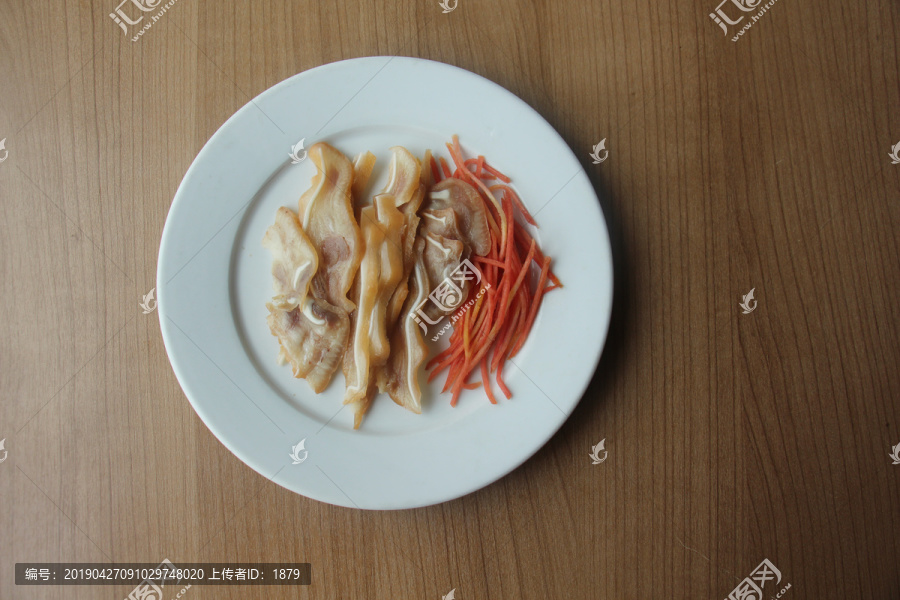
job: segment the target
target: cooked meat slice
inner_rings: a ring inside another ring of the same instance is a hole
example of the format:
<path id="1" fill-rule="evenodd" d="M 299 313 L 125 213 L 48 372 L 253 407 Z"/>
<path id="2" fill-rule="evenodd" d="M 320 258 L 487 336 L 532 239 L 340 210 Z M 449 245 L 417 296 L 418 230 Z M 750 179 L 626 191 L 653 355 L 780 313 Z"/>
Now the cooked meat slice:
<path id="1" fill-rule="evenodd" d="M 353 161 L 353 169 L 354 173 L 352 187 L 352 194 L 357 206 L 361 204 L 362 195 L 366 188 L 368 183 L 376 161 L 375 155 L 369 151 L 358 154 Z"/>
<path id="2" fill-rule="evenodd" d="M 421 166 L 418 159 L 402 146 L 395 146 L 391 148 L 392 154 L 389 165 L 389 179 L 382 193 L 395 197 L 395 206 L 400 207 L 412 200 L 420 185 L 421 171 Z"/>
<path id="3" fill-rule="evenodd" d="M 271 333 L 278 338 L 280 344 L 279 359 L 285 359 L 291 364 L 294 377 L 305 378 L 315 392 L 320 393 L 327 387 L 339 364 L 344 351 L 349 333 L 349 317 L 343 309 L 330 305 L 326 301 L 308 296 L 301 305 L 289 310 L 280 309 L 271 304 L 266 305 L 270 312 L 267 318 Z"/>
<path id="4" fill-rule="evenodd" d="M 400 207 L 400 211 L 404 217 L 404 224 L 402 229 L 401 242 L 403 253 L 403 275 L 388 303 L 386 327 L 388 331 L 391 331 L 399 316 L 405 300 L 408 294 L 408 284 L 416 259 L 415 246 L 420 220 L 417 214 L 425 193 L 425 187 L 420 185 L 416 193 L 410 201 Z"/>
<path id="5" fill-rule="evenodd" d="M 469 184 L 459 179 L 453 178 L 448 178 L 433 187 L 423 203 L 423 210 L 438 211 L 442 209 L 451 209 L 456 213 L 458 227 L 462 236 L 461 240 L 466 243 L 469 249 L 476 254 L 486 256 L 490 250 L 490 231 L 487 210 L 484 203 L 476 189 Z"/>
<path id="6" fill-rule="evenodd" d="M 423 310 L 432 322 L 443 316 L 451 314 L 462 302 L 468 293 L 469 283 L 464 281 L 461 285 L 450 277 L 459 267 L 465 256 L 465 246 L 461 241 L 447 238 L 424 229 L 424 221 L 421 236 L 425 243 L 423 254 L 423 260 L 429 281 L 434 289 L 430 291 L 432 301 L 426 303 Z"/>
<path id="7" fill-rule="evenodd" d="M 425 242 L 419 238 L 414 249 L 415 258 L 413 271 L 410 279 L 409 294 L 402 308 L 399 319 L 392 332 L 390 344 L 391 350 L 387 363 L 377 369 L 377 381 L 379 390 L 388 393 L 394 402 L 417 414 L 421 413 L 421 390 L 419 384 L 419 371 L 427 356 L 427 349 L 419 325 L 412 315 L 427 299 L 430 287 L 423 257 Z"/>
<path id="8" fill-rule="evenodd" d="M 385 324 L 387 304 L 403 274 L 403 260 L 401 244 L 401 232 L 405 219 L 393 204 L 394 197 L 386 195 L 380 195 L 375 198 L 375 205 L 363 208 L 361 212 L 361 227 L 365 245 L 365 252 L 360 266 L 357 287 L 357 308 L 352 319 L 351 345 L 344 357 L 343 368 L 347 384 L 345 403 L 353 403 L 362 398 L 368 390 L 371 368 L 384 363 L 390 353 Z"/>
<path id="9" fill-rule="evenodd" d="M 312 243 L 302 230 L 298 219 L 294 212 L 287 208 L 282 207 L 277 210 L 274 224 L 268 228 L 261 243 L 273 256 L 272 268 L 274 296 L 272 300 L 273 306 L 285 310 L 290 310 L 300 305 L 306 298 L 311 281 L 318 267 L 318 256 Z"/>
<path id="10" fill-rule="evenodd" d="M 460 230 L 457 213 L 452 208 L 438 208 L 424 209 L 420 211 L 422 222 L 421 229 L 444 238 L 462 241 L 465 246 L 465 238 Z M 468 256 L 470 248 L 467 245 L 465 255 Z"/>
<path id="11" fill-rule="evenodd" d="M 374 378 L 370 382 L 366 393 L 361 397 L 349 403 L 354 416 L 354 429 L 359 429 L 363 417 L 370 407 L 378 391 Z"/>
<path id="12" fill-rule="evenodd" d="M 299 199 L 299 209 L 300 221 L 302 228 L 319 252 L 319 268 L 311 283 L 315 296 L 350 313 L 355 307 L 354 303 L 346 297 L 358 269 L 363 251 L 363 241 L 353 210 L 351 198 L 351 189 L 353 181 L 353 166 L 342 153 L 330 145 L 321 142 L 313 145 L 307 153 L 318 170 L 311 182 L 311 186 Z"/>
<path id="13" fill-rule="evenodd" d="M 371 358 L 373 365 L 380 365 L 385 363 L 390 352 L 389 345 L 387 323 L 387 311 L 389 303 L 404 273 L 403 230 L 406 223 L 405 217 L 395 206 L 393 197 L 382 194 L 374 198 L 378 221 L 373 225 L 381 230 L 383 238 L 378 256 L 379 270 L 378 291 L 376 295 L 370 330 Z"/>

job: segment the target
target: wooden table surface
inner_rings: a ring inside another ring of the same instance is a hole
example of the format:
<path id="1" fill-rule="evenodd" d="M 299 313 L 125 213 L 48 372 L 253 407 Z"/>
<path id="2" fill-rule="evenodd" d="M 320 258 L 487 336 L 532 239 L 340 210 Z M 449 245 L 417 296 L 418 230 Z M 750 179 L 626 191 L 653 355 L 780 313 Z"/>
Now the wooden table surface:
<path id="1" fill-rule="evenodd" d="M 711 17 L 718 1 L 488 2 L 461 1 L 446 14 L 437 2 L 178 1 L 133 43 L 141 24 L 118 26 L 110 16 L 118 1 L 5 1 L 0 3 L 0 186 L 2 221 L 0 244 L 0 434 L 9 456 L 0 465 L 0 598 L 124 598 L 133 587 L 26 587 L 13 585 L 15 562 L 310 562 L 314 584 L 304 588 L 191 587 L 185 598 L 440 598 L 454 588 L 457 600 L 565 598 L 725 598 L 767 558 L 782 578 L 764 582 L 763 596 L 789 598 L 900 599 L 900 469 L 888 455 L 900 439 L 900 325 L 895 312 L 900 291 L 900 169 L 888 155 L 900 136 L 900 3 L 785 0 L 744 13 L 735 3 L 720 4 L 725 31 Z M 199 149 L 228 117 L 257 94 L 294 74 L 332 61 L 371 55 L 405 55 L 447 62 L 485 76 L 519 95 L 555 127 L 575 152 L 598 192 L 613 240 L 616 279 L 612 326 L 600 366 L 574 414 L 544 448 L 514 472 L 476 494 L 416 511 L 373 512 L 329 506 L 291 493 L 246 467 L 215 438 L 191 409 L 167 360 L 156 313 L 143 314 L 138 302 L 154 286 L 160 236 L 173 195 Z M 587 454 L 605 438 L 608 459 L 595 466 Z M 588 154 L 604 138 L 609 159 L 595 165 Z M 758 305 L 745 315 L 738 303 L 753 288 Z"/>

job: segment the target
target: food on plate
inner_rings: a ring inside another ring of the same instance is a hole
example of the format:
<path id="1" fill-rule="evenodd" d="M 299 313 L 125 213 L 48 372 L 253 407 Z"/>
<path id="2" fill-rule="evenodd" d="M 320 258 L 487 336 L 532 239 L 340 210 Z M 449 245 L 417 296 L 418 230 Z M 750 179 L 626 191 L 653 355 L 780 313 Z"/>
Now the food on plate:
<path id="1" fill-rule="evenodd" d="M 343 369 L 346 381 L 345 404 L 350 404 L 354 413 L 354 426 L 358 427 L 375 394 L 375 370 L 387 362 L 390 351 L 389 338 L 389 308 L 404 275 L 408 275 L 405 265 L 409 260 L 404 251 L 409 243 L 409 214 L 405 214 L 398 209 L 422 197 L 419 161 L 403 147 L 393 147 L 389 169 L 389 180 L 383 191 L 374 197 L 372 204 L 361 209 L 359 218 L 365 248 L 355 289 L 357 309 L 351 317 L 351 345 L 344 356 Z"/>
<path id="2" fill-rule="evenodd" d="M 387 185 L 370 200 L 363 198 L 377 160 L 368 150 L 351 161 L 337 149 L 321 141 L 308 150 L 317 171 L 308 190 L 300 196 L 298 216 L 283 206 L 262 242 L 271 253 L 274 297 L 267 305 L 269 330 L 279 339 L 279 363 L 290 363 L 295 377 L 305 378 L 317 394 L 327 387 L 340 364 L 345 377 L 344 403 L 351 406 L 357 429 L 379 392 L 388 394 L 395 403 L 417 414 L 422 413 L 421 371 L 429 371 L 428 382 L 446 371 L 443 392 L 451 392 L 451 405 L 456 405 L 463 390 L 483 387 L 490 402 L 496 404 L 490 374 L 507 399 L 512 395 L 502 376 L 504 364 L 523 348 L 546 292 L 563 287 L 528 228 L 537 226 L 508 179 L 481 156 L 465 159 L 456 135 L 447 146 L 450 162 L 427 151 L 422 162 L 402 146 L 391 147 Z M 448 347 L 428 361 L 427 333 L 436 342 L 453 324 Z"/>
<path id="3" fill-rule="evenodd" d="M 483 385 L 489 401 L 496 403 L 489 381 L 489 373 L 496 373 L 496 382 L 506 397 L 511 399 L 511 394 L 502 377 L 503 364 L 518 353 L 529 333 L 545 293 L 563 285 L 550 269 L 550 258 L 544 256 L 535 241 L 515 216 L 516 210 L 529 225 L 537 225 L 509 183 L 510 179 L 486 163 L 484 157 L 463 159 L 457 136 L 453 136 L 452 143 L 446 144 L 456 168 L 453 172 L 441 158 L 443 175 L 466 181 L 478 189 L 489 211 L 491 235 L 491 247 L 487 255 L 476 256 L 474 261 L 482 274 L 479 290 L 469 292 L 469 303 L 474 299 L 473 307 L 455 322 L 448 348 L 429 361 L 425 369 L 433 369 L 429 376 L 429 382 L 446 369 L 447 375 L 443 391 L 452 391 L 451 404 L 455 406 L 462 391 Z M 526 279 L 532 272 L 532 262 L 540 269 L 534 290 Z M 480 370 L 481 382 L 469 383 L 468 378 L 474 369 Z M 440 180 L 441 174 L 433 158 L 431 165 L 436 182 Z M 489 186 L 485 183 L 494 180 L 503 182 Z M 545 287 L 548 277 L 553 284 Z"/>
<path id="4" fill-rule="evenodd" d="M 427 357 L 427 347 L 418 324 L 412 317 L 415 310 L 426 300 L 430 289 L 428 276 L 424 264 L 423 254 L 425 242 L 420 238 L 415 244 L 413 269 L 408 288 L 408 293 L 390 339 L 391 350 L 387 363 L 377 369 L 377 380 L 378 390 L 388 394 L 395 403 L 417 414 L 421 414 L 421 391 L 418 374 Z"/>
<path id="5" fill-rule="evenodd" d="M 341 362 L 347 345 L 350 323 L 349 315 L 356 305 L 346 297 L 360 264 L 363 247 L 362 237 L 353 210 L 350 191 L 354 175 L 353 164 L 339 151 L 326 143 L 316 143 L 309 149 L 308 154 L 317 169 L 309 188 L 299 199 L 299 214 L 295 217 L 289 208 L 281 207 L 276 214 L 276 222 L 267 232 L 262 244 L 273 253 L 273 276 L 276 295 L 267 306 L 269 313 L 267 320 L 272 333 L 280 342 L 279 362 L 290 362 L 295 378 L 305 378 L 316 393 L 323 391 L 328 385 Z M 280 279 L 291 267 L 295 268 L 288 286 Z M 295 242 L 302 246 L 288 250 L 283 244 Z M 311 244 L 315 260 L 309 258 Z M 306 288 L 302 299 L 298 288 Z M 312 274 L 306 272 L 314 262 Z"/>
<path id="6" fill-rule="evenodd" d="M 364 247 L 359 225 L 354 214 L 351 198 L 351 190 L 354 174 L 353 166 L 344 154 L 328 144 L 319 142 L 313 145 L 307 153 L 317 169 L 310 188 L 299 198 L 299 218 L 302 228 L 319 252 L 319 268 L 311 283 L 316 296 L 350 313 L 357 307 L 346 297 L 360 264 Z"/>
<path id="7" fill-rule="evenodd" d="M 481 256 L 486 256 L 490 250 L 491 237 L 487 209 L 477 190 L 463 180 L 455 178 L 448 178 L 432 187 L 422 207 L 422 215 L 428 219 L 426 227 L 446 237 L 449 230 L 441 231 L 440 225 L 450 226 L 447 219 L 440 217 L 444 216 L 456 217 L 451 220 L 462 240 L 471 252 Z"/>
<path id="8" fill-rule="evenodd" d="M 270 330 L 278 339 L 281 346 L 279 352 L 279 363 L 287 362 L 291 364 L 294 377 L 305 378 L 315 392 L 319 393 L 326 389 L 342 359 L 347 343 L 350 325 L 347 312 L 315 297 L 307 297 L 302 304 L 288 311 L 271 307 L 267 320 Z"/>
<path id="9" fill-rule="evenodd" d="M 271 304 L 278 309 L 290 310 L 300 305 L 307 295 L 311 281 L 318 268 L 318 255 L 312 243 L 302 229 L 296 214 L 285 206 L 277 210 L 275 222 L 266 232 L 262 244 L 273 256 L 272 269 L 274 294 Z"/>
<path id="10" fill-rule="evenodd" d="M 351 190 L 353 199 L 361 198 L 366 187 L 376 162 L 376 157 L 372 152 L 368 151 L 367 152 L 358 154 L 353 161 L 353 168 L 354 174 Z"/>
<path id="11" fill-rule="evenodd" d="M 346 389 L 344 403 L 351 405 L 356 416 L 355 421 L 359 421 L 370 403 L 366 401 L 372 368 L 387 361 L 389 350 L 385 320 L 387 304 L 403 273 L 403 260 L 400 239 L 403 217 L 393 204 L 393 196 L 380 195 L 375 198 L 376 204 L 362 209 L 360 218 L 366 247 L 359 273 L 357 308 L 352 317 L 352 334 L 349 348 L 344 357 L 343 369 L 346 379 Z"/>
<path id="12" fill-rule="evenodd" d="M 396 322 L 408 293 L 408 281 L 416 258 L 414 247 L 420 221 L 418 213 L 426 192 L 426 187 L 421 175 L 423 170 L 418 160 L 402 146 L 391 147 L 392 156 L 389 166 L 389 180 L 382 193 L 395 197 L 394 205 L 398 208 L 404 219 L 401 229 L 401 247 L 403 255 L 403 275 L 388 303 L 386 327 L 391 330 Z"/>

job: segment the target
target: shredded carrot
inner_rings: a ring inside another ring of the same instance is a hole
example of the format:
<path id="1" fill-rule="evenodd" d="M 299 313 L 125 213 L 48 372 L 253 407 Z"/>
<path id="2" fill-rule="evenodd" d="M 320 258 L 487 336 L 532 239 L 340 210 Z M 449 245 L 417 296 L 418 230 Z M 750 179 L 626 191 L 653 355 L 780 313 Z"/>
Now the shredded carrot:
<path id="1" fill-rule="evenodd" d="M 452 176 L 453 176 L 446 161 L 442 156 L 440 159 L 440 163 L 445 177 L 448 178 Z"/>
<path id="2" fill-rule="evenodd" d="M 505 267 L 504 263 L 487 257 L 476 256 L 474 261 L 481 263 L 493 265 L 501 268 Z"/>
<path id="3" fill-rule="evenodd" d="M 506 183 L 510 183 L 511 179 L 499 171 L 493 168 L 492 166 L 485 162 L 484 165 L 484 169 L 490 174 L 495 176 L 490 179 L 496 178 Z"/>
<path id="4" fill-rule="evenodd" d="M 433 155 L 430 155 L 430 165 L 433 179 L 434 183 L 438 183 L 442 180 L 440 171 Z"/>
<path id="5" fill-rule="evenodd" d="M 447 372 L 442 391 L 451 391 L 451 406 L 456 406 L 462 391 L 483 387 L 490 403 L 496 404 L 497 400 L 491 386 L 490 375 L 495 373 L 495 382 L 508 400 L 513 396 L 502 375 L 505 363 L 521 350 L 533 326 L 545 293 L 563 286 L 550 267 L 551 259 L 545 255 L 526 226 L 538 226 L 511 184 L 511 179 L 489 164 L 483 155 L 464 159 L 458 138 L 455 134 L 447 145 L 454 168 L 442 157 L 437 161 L 433 155 L 428 158 L 434 182 L 450 176 L 472 184 L 485 204 L 491 238 L 489 250 L 485 256 L 473 255 L 472 260 L 480 271 L 480 284 L 470 285 L 463 314 L 457 314 L 447 348 L 429 361 L 426 366 L 431 381 L 440 373 Z M 471 375 L 478 377 L 476 381 L 468 381 Z M 486 184 L 496 180 L 504 183 Z"/>
<path id="6" fill-rule="evenodd" d="M 540 279 L 537 288 L 537 292 L 530 309 L 524 330 L 524 336 L 520 338 L 519 342 L 513 349 L 512 355 L 514 356 L 524 343 L 525 337 L 529 333 L 541 301 L 547 276 L 549 272 L 550 258 L 546 257 L 542 266 Z"/>
<path id="7" fill-rule="evenodd" d="M 511 195 L 516 207 L 522 214 L 525 219 L 530 225 L 537 226 L 537 225 L 532 216 L 513 189 L 507 185 L 503 184 L 496 184 L 489 187 L 489 190 L 493 192 L 496 189 L 502 190 Z"/>

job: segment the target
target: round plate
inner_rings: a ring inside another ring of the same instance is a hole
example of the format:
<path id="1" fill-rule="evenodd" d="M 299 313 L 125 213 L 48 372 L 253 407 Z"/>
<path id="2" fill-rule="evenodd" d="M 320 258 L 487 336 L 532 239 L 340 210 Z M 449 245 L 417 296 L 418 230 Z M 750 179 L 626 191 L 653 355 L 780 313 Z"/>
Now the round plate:
<path id="1" fill-rule="evenodd" d="M 471 72 L 433 61 L 401 57 L 370 57 L 330 63 L 297 75 L 265 91 L 234 114 L 199 152 L 175 195 L 162 236 L 157 275 L 158 305 L 162 334 L 172 367 L 190 403 L 215 436 L 244 463 L 276 483 L 310 498 L 342 506 L 370 509 L 412 508 L 447 501 L 479 489 L 512 471 L 546 443 L 572 412 L 593 375 L 607 334 L 612 302 L 612 263 L 608 234 L 597 197 L 578 160 L 553 128 L 523 101 L 501 87 Z M 351 157 L 369 149 L 379 158 L 369 190 L 382 189 L 390 146 L 403 145 L 419 157 L 429 148 L 450 160 L 444 144 L 458 133 L 465 156 L 483 155 L 509 177 L 540 226 L 535 234 L 565 287 L 547 294 L 525 347 L 503 371 L 513 396 L 509 401 L 495 388 L 499 404 L 490 405 L 483 390 L 466 391 L 455 408 L 449 406 L 449 395 L 439 393 L 445 376 L 424 387 L 422 415 L 414 415 L 380 394 L 357 432 L 352 429 L 352 411 L 342 405 L 345 378 L 338 372 L 327 391 L 318 395 L 276 362 L 278 342 L 267 330 L 265 303 L 272 297 L 271 258 L 260 242 L 280 205 L 294 209 L 316 170 L 310 159 L 295 164 L 289 154 L 301 138 L 306 147 L 323 140 Z"/>

